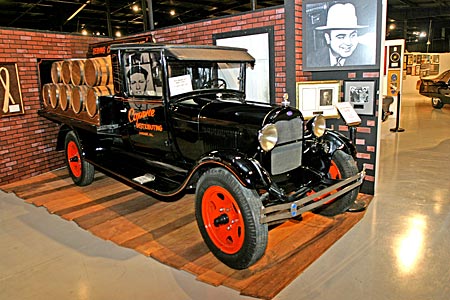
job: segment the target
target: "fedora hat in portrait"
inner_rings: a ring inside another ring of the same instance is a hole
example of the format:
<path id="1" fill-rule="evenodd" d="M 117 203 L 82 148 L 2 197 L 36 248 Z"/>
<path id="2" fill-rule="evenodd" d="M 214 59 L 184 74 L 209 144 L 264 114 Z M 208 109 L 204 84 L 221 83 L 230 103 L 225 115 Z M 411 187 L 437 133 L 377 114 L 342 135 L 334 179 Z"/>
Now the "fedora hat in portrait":
<path id="1" fill-rule="evenodd" d="M 328 11 L 327 18 L 327 22 L 325 26 L 320 26 L 315 29 L 317 30 L 321 30 L 342 29 L 356 29 L 367 28 L 367 25 L 358 25 L 357 20 L 356 12 L 355 8 L 353 4 L 349 3 L 343 4 L 339 3 L 331 6 Z"/>

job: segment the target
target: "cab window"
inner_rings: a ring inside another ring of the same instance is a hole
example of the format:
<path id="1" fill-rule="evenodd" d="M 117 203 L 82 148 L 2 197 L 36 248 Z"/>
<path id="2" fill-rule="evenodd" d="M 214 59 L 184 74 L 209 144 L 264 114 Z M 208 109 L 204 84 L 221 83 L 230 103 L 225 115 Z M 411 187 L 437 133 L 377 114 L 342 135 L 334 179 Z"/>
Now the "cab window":
<path id="1" fill-rule="evenodd" d="M 153 96 L 162 97 L 162 83 L 161 60 L 161 52 L 141 51 L 126 52 L 124 57 L 125 65 L 125 74 L 126 86 L 129 96 Z"/>

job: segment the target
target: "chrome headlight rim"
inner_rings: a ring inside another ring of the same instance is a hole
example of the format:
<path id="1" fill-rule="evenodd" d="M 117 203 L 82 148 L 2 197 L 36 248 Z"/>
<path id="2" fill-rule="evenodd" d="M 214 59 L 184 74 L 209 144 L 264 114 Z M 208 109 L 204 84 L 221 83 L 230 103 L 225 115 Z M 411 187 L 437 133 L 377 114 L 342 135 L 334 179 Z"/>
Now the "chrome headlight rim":
<path id="1" fill-rule="evenodd" d="M 320 137 L 321 137 L 325 134 L 326 128 L 326 120 L 324 116 L 322 115 L 317 115 L 319 116 L 315 116 L 314 119 L 312 123 L 312 131 L 315 136 L 319 138 Z"/>
<path id="2" fill-rule="evenodd" d="M 259 131 L 258 136 L 258 140 L 261 147 L 264 151 L 268 152 L 272 150 L 276 145 L 278 141 L 278 132 L 275 124 L 267 124 Z"/>

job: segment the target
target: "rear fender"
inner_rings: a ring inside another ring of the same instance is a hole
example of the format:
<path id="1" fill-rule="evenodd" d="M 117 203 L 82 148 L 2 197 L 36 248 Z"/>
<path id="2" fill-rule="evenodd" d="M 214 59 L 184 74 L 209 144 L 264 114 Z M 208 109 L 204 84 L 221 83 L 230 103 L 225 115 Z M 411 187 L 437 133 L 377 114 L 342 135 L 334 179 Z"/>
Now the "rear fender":
<path id="1" fill-rule="evenodd" d="M 57 141 L 56 150 L 60 151 L 65 149 L 65 138 L 68 132 L 74 131 L 76 135 L 80 142 L 81 150 L 81 155 L 85 158 L 89 160 L 93 160 L 96 155 L 95 151 L 97 142 L 94 135 L 90 132 L 80 129 L 73 128 L 66 125 L 62 125 L 58 133 Z"/>

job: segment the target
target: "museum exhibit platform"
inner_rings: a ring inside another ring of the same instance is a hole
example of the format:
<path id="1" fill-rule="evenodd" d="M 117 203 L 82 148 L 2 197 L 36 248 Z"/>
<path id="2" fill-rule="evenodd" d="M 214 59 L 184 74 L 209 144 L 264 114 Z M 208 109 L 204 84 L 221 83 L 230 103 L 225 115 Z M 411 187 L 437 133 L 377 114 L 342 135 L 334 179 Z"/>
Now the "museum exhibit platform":
<path id="1" fill-rule="evenodd" d="M 44 206 L 49 212 L 69 221 L 74 221 L 80 227 L 105 240 L 109 240 L 120 246 L 130 248 L 144 255 L 149 256 L 171 267 L 191 273 L 200 281 L 216 286 L 222 285 L 237 290 L 243 295 L 270 300 L 298 276 L 362 218 L 366 212 L 348 212 L 332 218 L 310 213 L 304 213 L 301 220 L 293 219 L 273 227 L 269 232 L 268 246 L 263 258 L 247 270 L 234 270 L 221 263 L 209 251 L 202 239 L 196 223 L 194 211 L 194 194 L 189 194 L 175 202 L 162 202 L 151 197 L 99 172 L 91 185 L 84 187 L 74 185 L 65 168 L 1 186 L 1 190 L 14 193 L 23 200 L 36 206 Z M 357 200 L 369 204 L 373 196 L 360 193 Z"/>

